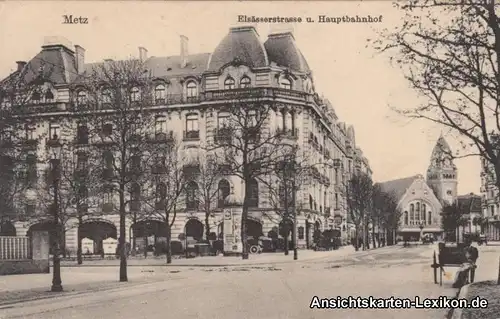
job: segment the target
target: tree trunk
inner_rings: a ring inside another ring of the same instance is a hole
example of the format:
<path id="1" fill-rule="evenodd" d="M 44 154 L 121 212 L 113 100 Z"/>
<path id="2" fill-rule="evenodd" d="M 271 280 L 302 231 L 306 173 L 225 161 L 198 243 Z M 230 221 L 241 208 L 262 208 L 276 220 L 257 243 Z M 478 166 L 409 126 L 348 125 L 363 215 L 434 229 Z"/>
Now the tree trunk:
<path id="1" fill-rule="evenodd" d="M 169 220 L 167 217 L 166 228 L 166 263 L 171 265 L 172 261 L 171 242 L 171 227 L 169 222 L 167 221 Z"/>
<path id="2" fill-rule="evenodd" d="M 242 259 L 245 259 L 244 260 L 249 258 L 247 240 L 247 226 L 248 208 L 246 204 L 243 205 L 241 220 L 241 231 L 242 251 Z"/>
<path id="3" fill-rule="evenodd" d="M 355 251 L 358 251 L 359 249 L 359 228 L 358 224 L 355 228 Z"/>
<path id="4" fill-rule="evenodd" d="M 284 253 L 285 255 L 289 255 L 289 236 L 287 236 L 289 235 L 285 236 L 284 241 Z M 288 228 L 286 231 L 288 232 Z"/>
<path id="5" fill-rule="evenodd" d="M 373 247 L 376 248 L 376 235 L 374 230 L 372 230 L 372 235 Z"/>
<path id="6" fill-rule="evenodd" d="M 127 251 L 125 233 L 126 227 L 125 220 L 126 216 L 125 203 L 125 185 L 120 183 L 119 203 L 120 207 L 119 208 L 120 219 L 119 224 L 120 227 L 119 232 L 120 260 L 119 281 L 124 282 L 128 281 L 127 270 Z"/>
<path id="7" fill-rule="evenodd" d="M 205 213 L 205 238 L 208 242 L 209 239 L 210 233 L 210 223 L 209 225 L 210 212 L 208 208 Z"/>
<path id="8" fill-rule="evenodd" d="M 77 261 L 78 265 L 81 265 L 83 263 L 82 252 L 82 239 L 80 233 L 80 227 L 82 224 L 82 217 L 80 213 L 78 215 L 78 219 L 77 238 Z"/>

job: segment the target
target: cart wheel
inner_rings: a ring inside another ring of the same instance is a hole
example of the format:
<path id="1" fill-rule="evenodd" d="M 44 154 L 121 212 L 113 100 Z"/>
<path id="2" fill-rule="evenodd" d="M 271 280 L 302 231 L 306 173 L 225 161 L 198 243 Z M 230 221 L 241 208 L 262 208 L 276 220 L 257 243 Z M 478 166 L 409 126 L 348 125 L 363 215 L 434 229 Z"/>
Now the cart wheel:
<path id="1" fill-rule="evenodd" d="M 250 253 L 255 254 L 259 252 L 259 250 L 258 246 L 254 245 L 250 247 Z"/>

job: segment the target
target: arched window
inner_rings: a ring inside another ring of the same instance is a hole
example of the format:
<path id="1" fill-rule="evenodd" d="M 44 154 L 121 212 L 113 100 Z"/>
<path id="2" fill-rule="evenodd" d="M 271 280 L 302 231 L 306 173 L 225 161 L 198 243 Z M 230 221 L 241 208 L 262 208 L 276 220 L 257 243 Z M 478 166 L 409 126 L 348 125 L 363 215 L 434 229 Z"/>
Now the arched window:
<path id="1" fill-rule="evenodd" d="M 426 204 L 423 203 L 422 206 L 422 211 L 424 217 L 426 213 Z"/>
<path id="2" fill-rule="evenodd" d="M 415 220 L 417 224 L 420 220 L 420 212 L 417 210 L 415 213 Z"/>
<path id="3" fill-rule="evenodd" d="M 246 88 L 250 87 L 251 83 L 251 81 L 249 77 L 245 76 L 240 80 L 240 88 Z"/>
<path id="4" fill-rule="evenodd" d="M 77 96 L 77 106 L 82 106 L 86 105 L 87 101 L 87 96 L 86 92 L 82 90 L 83 91 L 78 91 Z"/>
<path id="5" fill-rule="evenodd" d="M 293 116 L 291 112 L 287 111 L 284 114 L 284 128 L 287 130 L 292 130 L 294 125 L 293 120 Z"/>
<path id="6" fill-rule="evenodd" d="M 45 100 L 48 102 L 50 102 L 54 100 L 54 95 L 50 89 L 47 89 L 45 93 Z"/>
<path id="7" fill-rule="evenodd" d="M 111 91 L 108 89 L 104 89 L 102 92 L 102 103 L 105 104 L 110 104 L 111 102 Z"/>
<path id="8" fill-rule="evenodd" d="M 280 88 L 291 90 L 292 86 L 291 80 L 285 77 L 284 77 L 282 78 L 281 79 L 279 84 Z"/>
<path id="9" fill-rule="evenodd" d="M 196 182 L 192 181 L 190 181 L 187 186 L 186 189 L 186 208 L 191 210 L 198 209 L 198 186 Z"/>
<path id="10" fill-rule="evenodd" d="M 224 81 L 224 89 L 226 90 L 230 90 L 235 88 L 235 82 L 233 78 L 229 77 Z"/>
<path id="11" fill-rule="evenodd" d="M 228 181 L 224 179 L 223 179 L 219 181 L 218 186 L 218 208 L 220 208 L 224 207 L 224 204 L 225 200 L 230 193 L 230 185 Z"/>
<path id="12" fill-rule="evenodd" d="M 420 204 L 418 201 L 416 204 L 416 212 L 419 213 L 420 211 Z"/>
<path id="13" fill-rule="evenodd" d="M 410 213 L 414 213 L 414 204 L 411 204 L 410 207 Z"/>
<path id="14" fill-rule="evenodd" d="M 404 225 L 408 225 L 408 211 L 405 211 L 404 214 Z"/>
<path id="15" fill-rule="evenodd" d="M 309 204 L 311 211 L 313 208 L 313 198 L 310 194 L 309 196 Z"/>
<path id="16" fill-rule="evenodd" d="M 258 207 L 259 203 L 259 191 L 258 182 L 254 179 L 252 179 L 249 183 L 249 201 L 248 206 L 253 208 Z"/>
<path id="17" fill-rule="evenodd" d="M 165 102 L 166 91 L 165 86 L 166 85 L 160 84 L 155 87 L 155 100 L 156 104 L 161 104 Z"/>
<path id="18" fill-rule="evenodd" d="M 431 225 L 432 223 L 432 214 L 430 210 L 428 213 L 428 224 Z"/>
<path id="19" fill-rule="evenodd" d="M 411 226 L 413 223 L 414 225 L 415 215 L 414 217 L 414 212 L 412 211 L 411 210 L 409 215 L 410 215 L 409 217 Z"/>
<path id="20" fill-rule="evenodd" d="M 139 88 L 135 87 L 133 87 L 130 92 L 130 96 L 131 102 L 138 102 L 140 98 L 140 93 Z"/>
<path id="21" fill-rule="evenodd" d="M 197 88 L 197 84 L 193 81 L 189 81 L 186 86 L 186 95 L 188 98 L 192 98 L 197 96 L 198 95 Z"/>
<path id="22" fill-rule="evenodd" d="M 230 123 L 229 122 L 230 118 L 230 114 L 227 112 L 222 112 L 222 111 L 218 113 L 217 121 L 218 119 L 218 127 L 219 129 L 224 128 L 228 128 Z"/>
<path id="23" fill-rule="evenodd" d="M 131 198 L 131 200 L 136 201 L 134 200 L 139 200 L 141 191 L 140 186 L 139 184 L 135 182 L 131 186 L 130 194 Z"/>

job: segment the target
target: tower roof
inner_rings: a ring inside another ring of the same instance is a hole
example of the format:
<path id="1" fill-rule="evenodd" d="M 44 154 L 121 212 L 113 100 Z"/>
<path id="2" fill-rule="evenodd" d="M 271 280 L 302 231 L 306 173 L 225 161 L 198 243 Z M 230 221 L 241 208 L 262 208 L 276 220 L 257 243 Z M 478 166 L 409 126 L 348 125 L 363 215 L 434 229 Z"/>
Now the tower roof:
<path id="1" fill-rule="evenodd" d="M 429 169 L 434 168 L 447 168 L 456 169 L 455 165 L 453 162 L 453 154 L 451 148 L 445 138 L 441 135 L 438 139 L 432 151 Z"/>

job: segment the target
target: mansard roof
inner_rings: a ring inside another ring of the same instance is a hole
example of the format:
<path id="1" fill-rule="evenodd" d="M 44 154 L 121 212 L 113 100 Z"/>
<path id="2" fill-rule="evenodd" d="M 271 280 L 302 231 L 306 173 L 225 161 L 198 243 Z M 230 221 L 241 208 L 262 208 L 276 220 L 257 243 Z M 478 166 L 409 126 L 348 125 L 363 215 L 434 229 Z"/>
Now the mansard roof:
<path id="1" fill-rule="evenodd" d="M 41 47 L 44 48 L 33 58 L 27 63 L 21 72 L 23 78 L 23 82 L 28 83 L 38 79 L 42 79 L 57 85 L 58 84 L 68 84 L 74 81 L 77 77 L 76 64 L 73 51 L 65 46 L 59 45 L 49 45 Z"/>
<path id="2" fill-rule="evenodd" d="M 457 205 L 463 209 L 461 211 L 465 214 L 476 213 L 481 214 L 482 212 L 481 201 L 481 196 L 472 193 L 470 194 L 457 196 Z"/>
<path id="3" fill-rule="evenodd" d="M 267 53 L 259 38 L 258 34 L 254 27 L 250 26 L 232 27 L 229 32 L 218 45 L 210 57 L 208 64 L 208 70 L 213 71 L 217 71 L 226 65 L 236 61 L 253 68 L 264 67 L 269 66 L 269 62 Z"/>
<path id="4" fill-rule="evenodd" d="M 291 32 L 270 34 L 267 40 L 264 44 L 264 46 L 267 52 L 270 62 L 275 62 L 279 66 L 283 66 L 298 72 L 309 73 L 310 69 L 308 64 L 302 53 L 299 49 Z"/>

